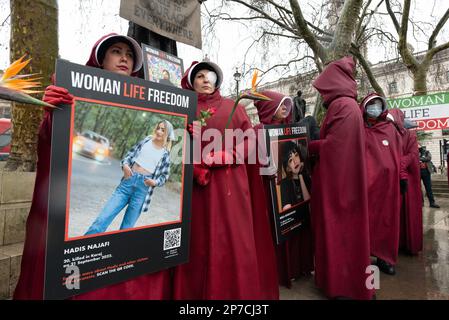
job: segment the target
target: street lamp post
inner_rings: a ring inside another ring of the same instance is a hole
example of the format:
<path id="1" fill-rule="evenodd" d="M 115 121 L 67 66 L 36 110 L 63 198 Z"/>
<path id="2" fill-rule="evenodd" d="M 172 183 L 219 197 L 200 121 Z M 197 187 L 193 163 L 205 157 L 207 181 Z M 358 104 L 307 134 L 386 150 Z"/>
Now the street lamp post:
<path id="1" fill-rule="evenodd" d="M 236 66 L 236 71 L 233 75 L 234 79 L 236 82 L 236 97 L 238 97 L 239 91 L 239 82 L 241 79 L 242 74 L 239 72 L 237 67 Z"/>

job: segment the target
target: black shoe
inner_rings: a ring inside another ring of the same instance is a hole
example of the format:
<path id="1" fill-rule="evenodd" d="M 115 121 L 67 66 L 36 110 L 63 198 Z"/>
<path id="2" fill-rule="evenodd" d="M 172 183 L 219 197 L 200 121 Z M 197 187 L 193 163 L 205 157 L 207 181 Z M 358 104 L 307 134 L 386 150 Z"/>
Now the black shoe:
<path id="1" fill-rule="evenodd" d="M 394 265 L 392 265 L 381 259 L 377 258 L 377 265 L 381 271 L 389 275 L 395 275 L 395 269 Z"/>
<path id="2" fill-rule="evenodd" d="M 429 206 L 433 208 L 440 208 L 440 206 L 435 203 L 431 203 Z"/>

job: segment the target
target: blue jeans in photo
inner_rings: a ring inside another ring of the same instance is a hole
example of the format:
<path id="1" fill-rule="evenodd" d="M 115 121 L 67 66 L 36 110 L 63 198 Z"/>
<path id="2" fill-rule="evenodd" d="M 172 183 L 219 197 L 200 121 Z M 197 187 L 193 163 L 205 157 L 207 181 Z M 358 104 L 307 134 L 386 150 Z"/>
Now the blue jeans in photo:
<path id="1" fill-rule="evenodd" d="M 138 173 L 134 173 L 131 177 L 122 180 L 110 198 L 107 202 L 99 215 L 84 235 L 88 235 L 105 232 L 114 219 L 126 205 L 128 205 L 121 225 L 120 230 L 134 227 L 135 224 L 140 215 L 145 198 L 148 193 L 148 186 L 145 185 L 143 175 Z"/>

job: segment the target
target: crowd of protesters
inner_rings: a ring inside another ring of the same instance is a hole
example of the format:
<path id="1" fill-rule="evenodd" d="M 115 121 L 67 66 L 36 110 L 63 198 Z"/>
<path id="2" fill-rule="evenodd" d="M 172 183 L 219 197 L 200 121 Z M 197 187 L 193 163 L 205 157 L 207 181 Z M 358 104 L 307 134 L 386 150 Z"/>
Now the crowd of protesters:
<path id="1" fill-rule="evenodd" d="M 304 179 L 292 166 L 290 171 L 298 177 L 297 185 L 302 187 L 306 223 L 284 243 L 278 245 L 273 239 L 269 184 L 271 177 L 260 175 L 261 163 L 247 163 L 246 158 L 253 146 L 245 141 L 231 149 L 212 152 L 194 166 L 194 180 L 192 196 L 190 253 L 188 263 L 79 295 L 74 299 L 279 299 L 279 285 L 290 287 L 292 280 L 304 274 L 314 274 L 316 284 L 330 299 L 372 299 L 375 295 L 374 289 L 367 285 L 368 267 L 374 263 L 385 273 L 394 275 L 400 247 L 415 255 L 422 250 L 422 209 L 421 182 L 426 154 L 419 150 L 415 131 L 408 129 L 401 110 L 388 110 L 385 98 L 377 94 L 370 94 L 359 104 L 357 100 L 357 86 L 354 76 L 355 63 L 351 57 L 345 57 L 329 64 L 312 84 L 322 97 L 326 115 L 319 128 L 314 118 L 306 115 L 306 104 L 299 91 L 294 99 L 273 91 L 261 92 L 271 100 L 255 102 L 261 124 L 253 127 L 243 105 L 238 105 L 229 126 L 227 122 L 233 108 L 233 101 L 220 95 L 220 87 L 223 81 L 223 72 L 218 65 L 210 61 L 194 62 L 185 73 L 181 83 L 183 89 L 194 91 L 198 97 L 197 115 L 212 106 L 217 109 L 198 134 L 191 133 L 202 151 L 205 146 L 200 132 L 209 128 L 218 129 L 264 130 L 264 125 L 300 123 L 308 128 L 308 155 L 313 165 L 310 179 Z M 53 111 L 47 110 L 39 134 L 38 167 L 32 206 L 28 219 L 20 279 L 14 294 L 14 299 L 42 299 L 44 272 L 51 127 Z M 130 37 L 111 34 L 103 37 L 95 44 L 87 65 L 134 77 L 142 66 L 142 54 L 138 44 Z M 47 88 L 43 100 L 54 105 L 71 105 L 74 99 L 67 90 L 52 85 Z M 301 163 L 304 153 L 292 150 L 285 156 Z M 430 178 L 423 178 L 431 206 L 436 207 L 429 184 Z"/>

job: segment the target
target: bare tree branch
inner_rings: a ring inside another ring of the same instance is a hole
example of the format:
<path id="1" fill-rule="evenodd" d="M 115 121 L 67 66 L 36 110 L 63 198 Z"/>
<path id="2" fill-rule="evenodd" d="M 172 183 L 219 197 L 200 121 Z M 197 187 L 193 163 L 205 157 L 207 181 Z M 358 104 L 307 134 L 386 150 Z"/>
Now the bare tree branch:
<path id="1" fill-rule="evenodd" d="M 302 37 L 306 42 L 312 50 L 315 55 L 319 57 L 323 61 L 327 61 L 326 57 L 327 55 L 322 45 L 318 41 L 314 34 L 310 30 L 306 21 L 302 13 L 301 9 L 297 0 L 289 0 L 293 13 L 294 18 L 298 26 L 298 31 Z"/>
<path id="2" fill-rule="evenodd" d="M 276 8 L 284 11 L 288 14 L 291 15 L 293 14 L 292 11 L 291 11 L 280 5 L 271 0 L 264 0 L 267 2 L 271 4 Z"/>
<path id="3" fill-rule="evenodd" d="M 430 50 L 435 47 L 436 43 L 436 38 L 440 31 L 447 21 L 449 17 L 449 8 L 448 8 L 443 16 L 438 23 L 429 39 L 428 48 Z"/>
<path id="4" fill-rule="evenodd" d="M 275 8 L 278 13 L 280 18 L 284 24 L 289 26 L 292 27 L 292 26 L 288 20 L 288 19 L 283 11 L 279 9 L 277 7 Z"/>
<path id="5" fill-rule="evenodd" d="M 257 7 L 245 2 L 241 0 L 226 0 L 226 1 L 238 3 L 260 14 L 266 18 L 268 20 L 293 33 L 296 34 L 296 30 L 293 29 L 286 25 L 275 19 L 265 12 Z"/>
<path id="6" fill-rule="evenodd" d="M 314 60 L 315 58 L 312 56 L 306 55 L 298 59 L 294 59 L 289 61 L 286 63 L 277 64 L 272 66 L 266 70 L 264 71 L 259 69 L 260 73 L 261 71 L 261 76 L 265 75 L 266 74 L 270 71 L 276 68 L 283 67 L 289 67 L 290 64 L 294 63 L 299 62 L 306 59 L 310 59 Z M 246 72 L 248 73 L 256 68 L 251 68 Z"/>
<path id="7" fill-rule="evenodd" d="M 363 69 L 366 74 L 371 85 L 375 91 L 383 96 L 385 96 L 385 94 L 382 88 L 377 81 L 377 80 L 373 73 L 369 64 L 361 53 L 359 49 L 353 44 L 351 47 L 351 52 L 359 61 Z"/>
<path id="8" fill-rule="evenodd" d="M 411 0 L 405 0 L 404 5 L 399 35 L 399 42 L 398 47 L 402 58 L 406 66 L 412 71 L 418 69 L 418 63 L 415 57 L 413 56 L 408 47 L 407 41 L 408 23 L 409 19 L 410 9 Z"/>
<path id="9" fill-rule="evenodd" d="M 335 35 L 332 32 L 326 31 L 316 26 L 311 23 L 306 21 L 307 25 L 318 32 L 322 34 L 326 35 L 330 37 L 332 37 Z"/>
<path id="10" fill-rule="evenodd" d="M 269 35 L 277 36 L 282 37 L 298 40 L 302 39 L 299 36 L 295 35 L 289 35 L 278 33 L 264 31 L 264 34 Z"/>
<path id="11" fill-rule="evenodd" d="M 373 11 L 372 9 L 370 13 L 368 16 L 368 17 L 367 21 L 363 27 L 361 27 L 364 17 L 364 15 L 363 14 L 359 24 L 359 25 L 356 30 L 358 30 L 356 34 L 357 34 L 355 43 L 360 43 L 360 40 L 363 35 L 365 32 L 367 27 L 370 23 L 371 19 L 378 9 L 383 2 L 385 0 L 381 0 Z M 368 2 L 368 6 L 371 3 L 371 0 Z M 367 6 L 365 7 L 366 9 L 367 7 Z"/>
<path id="12" fill-rule="evenodd" d="M 285 24 L 288 25 L 294 29 L 295 29 L 295 25 L 293 20 L 292 17 L 293 14 L 291 10 L 289 10 L 285 7 L 280 5 L 274 1 L 270 0 L 264 0 L 275 7 L 279 14 L 283 19 Z"/>
<path id="13" fill-rule="evenodd" d="M 336 28 L 335 35 L 331 44 L 332 52 L 334 56 L 331 57 L 331 61 L 340 58 L 349 53 L 350 47 L 351 47 L 352 37 L 355 30 L 356 24 L 352 21 L 354 21 L 354 17 L 358 17 L 362 6 L 363 2 L 362 0 L 346 0 L 341 11 Z"/>
<path id="14" fill-rule="evenodd" d="M 246 20 L 254 20 L 261 19 L 265 20 L 267 19 L 263 16 L 242 17 L 232 17 L 227 14 L 224 14 L 229 16 L 227 17 L 226 17 L 219 15 L 211 15 L 212 18 L 218 18 L 222 20 L 229 21 Z"/>
<path id="15" fill-rule="evenodd" d="M 1 26 L 3 27 L 7 21 L 10 17 L 12 15 L 9 14 L 2 23 Z"/>
<path id="16" fill-rule="evenodd" d="M 359 21 L 355 30 L 356 30 L 356 43 L 358 43 L 357 39 L 360 38 L 363 33 L 364 28 L 362 28 L 362 24 L 366 15 L 366 13 L 370 4 L 371 4 L 372 0 L 368 0 L 364 7 L 362 11 L 362 13 L 359 19 Z M 365 26 L 366 28 L 366 25 Z"/>
<path id="17" fill-rule="evenodd" d="M 434 55 L 439 52 L 449 48 L 449 42 L 448 42 L 436 47 L 435 47 L 430 50 L 429 50 L 427 54 L 431 56 L 433 58 Z"/>
<path id="18" fill-rule="evenodd" d="M 385 0 L 386 5 L 388 13 L 390 16 L 398 34 L 400 33 L 400 26 L 398 21 L 391 7 L 390 0 Z"/>
<path id="19" fill-rule="evenodd" d="M 362 38 L 360 42 L 361 43 L 365 43 L 371 38 L 375 36 L 380 36 L 378 35 L 385 37 L 391 42 L 397 44 L 398 44 L 398 40 L 396 40 L 394 36 L 390 33 L 378 28 L 370 28 L 369 31 L 376 31 L 374 32 L 369 32 L 366 37 Z"/>

